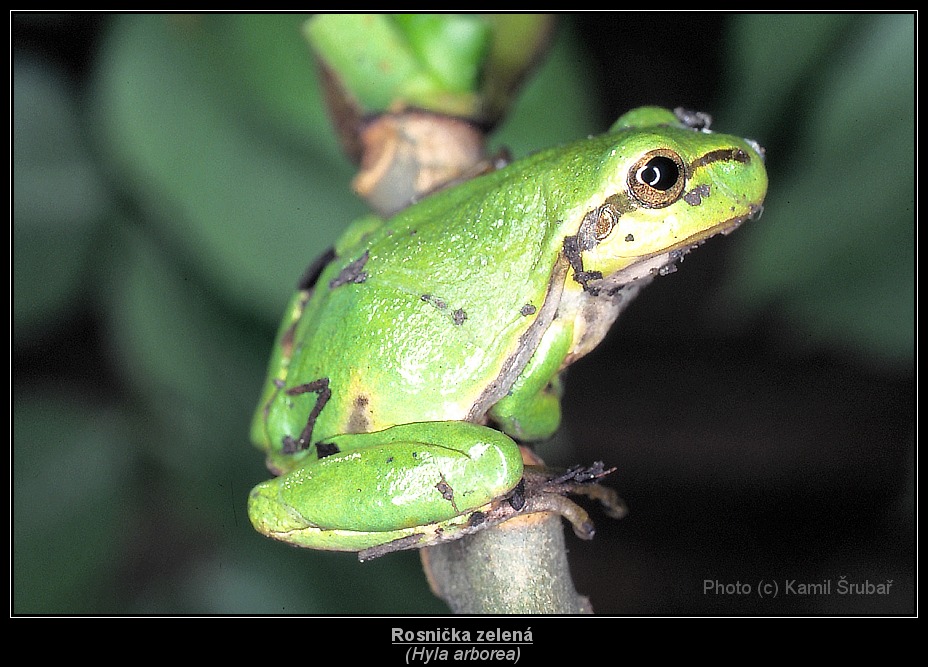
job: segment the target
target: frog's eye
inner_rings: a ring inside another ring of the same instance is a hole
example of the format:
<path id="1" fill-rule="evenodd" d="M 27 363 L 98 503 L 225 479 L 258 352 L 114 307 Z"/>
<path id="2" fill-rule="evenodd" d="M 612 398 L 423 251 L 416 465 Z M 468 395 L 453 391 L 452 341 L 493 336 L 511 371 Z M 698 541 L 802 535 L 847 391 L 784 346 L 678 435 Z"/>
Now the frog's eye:
<path id="1" fill-rule="evenodd" d="M 675 152 L 669 149 L 663 148 L 650 151 L 640 158 L 628 172 L 628 183 L 631 195 L 645 208 L 663 208 L 675 202 L 683 192 L 686 178 L 686 170 L 682 158 Z"/>

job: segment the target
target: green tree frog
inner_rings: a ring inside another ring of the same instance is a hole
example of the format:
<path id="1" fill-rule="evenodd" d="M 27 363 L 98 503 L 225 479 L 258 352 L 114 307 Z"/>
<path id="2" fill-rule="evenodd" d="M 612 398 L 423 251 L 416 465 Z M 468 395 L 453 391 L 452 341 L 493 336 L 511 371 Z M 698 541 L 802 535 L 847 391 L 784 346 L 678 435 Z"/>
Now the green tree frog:
<path id="1" fill-rule="evenodd" d="M 561 417 L 559 374 L 599 344 L 620 312 L 640 289 L 711 235 L 729 232 L 760 213 L 767 186 L 762 149 L 752 141 L 709 131 L 706 115 L 643 106 L 624 115 L 605 134 L 541 152 L 429 196 L 387 220 L 365 217 L 352 224 L 330 252 L 310 267 L 288 305 L 250 434 L 276 477 L 255 486 L 249 497 L 249 517 L 259 532 L 290 544 L 317 549 L 359 551 L 395 543 L 400 548 L 419 547 L 458 537 L 484 521 L 493 507 L 513 500 L 525 472 L 519 444 L 546 439 L 557 430 Z"/>

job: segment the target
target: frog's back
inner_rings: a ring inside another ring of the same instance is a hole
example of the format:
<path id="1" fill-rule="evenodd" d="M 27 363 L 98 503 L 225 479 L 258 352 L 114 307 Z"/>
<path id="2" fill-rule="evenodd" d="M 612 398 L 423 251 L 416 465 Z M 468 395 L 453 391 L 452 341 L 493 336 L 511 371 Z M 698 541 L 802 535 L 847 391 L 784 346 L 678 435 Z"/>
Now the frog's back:
<path id="1" fill-rule="evenodd" d="M 295 334 L 305 344 L 294 351 L 287 387 L 327 377 L 332 395 L 315 425 L 313 441 L 343 432 L 364 432 L 408 422 L 480 418 L 471 411 L 486 389 L 504 372 L 513 375 L 512 364 L 528 361 L 523 355 L 514 356 L 534 332 L 547 326 L 554 310 L 543 308 L 560 251 L 567 204 L 573 194 L 563 188 L 583 189 L 586 185 L 561 173 L 573 169 L 571 152 L 560 151 L 550 157 L 546 153 L 436 195 L 399 214 L 337 257 L 320 277 L 311 303 Z M 305 414 L 314 399 L 308 396 L 293 414 Z"/>

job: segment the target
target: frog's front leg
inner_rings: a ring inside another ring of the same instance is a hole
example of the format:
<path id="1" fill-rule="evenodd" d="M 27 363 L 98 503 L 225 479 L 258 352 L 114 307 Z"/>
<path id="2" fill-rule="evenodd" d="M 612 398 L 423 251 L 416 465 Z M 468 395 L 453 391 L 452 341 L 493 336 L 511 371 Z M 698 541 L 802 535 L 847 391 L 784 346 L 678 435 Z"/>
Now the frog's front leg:
<path id="1" fill-rule="evenodd" d="M 340 435 L 317 443 L 316 452 L 290 472 L 256 486 L 249 496 L 249 515 L 255 528 L 265 535 L 300 546 L 322 549 L 355 551 L 405 538 L 420 546 L 468 524 L 480 521 L 480 509 L 513 489 L 522 480 L 523 464 L 519 447 L 511 438 L 493 429 L 468 422 L 447 421 L 406 424 L 371 433 Z"/>
<path id="2" fill-rule="evenodd" d="M 509 392 L 490 409 L 489 415 L 504 432 L 520 441 L 537 441 L 551 437 L 560 425 L 561 415 L 561 382 L 558 374 L 570 350 L 573 340 L 573 327 L 561 320 L 555 319 L 544 335 L 525 368 L 513 384 Z"/>
<path id="3" fill-rule="evenodd" d="M 556 319 L 545 333 L 538 348 L 508 394 L 494 405 L 489 414 L 504 432 L 521 441 L 539 440 L 552 436 L 559 426 L 561 386 L 559 373 L 573 345 L 574 330 L 571 325 Z M 522 511 L 531 512 L 547 511 L 559 514 L 569 521 L 578 537 L 585 539 L 592 537 L 592 524 L 584 509 L 565 496 L 581 494 L 598 500 L 610 517 L 617 518 L 624 516 L 626 510 L 623 502 L 612 489 L 599 485 L 598 481 L 612 472 L 603 468 L 601 462 L 589 467 L 578 466 L 564 473 L 542 468 L 526 468 L 524 489 L 525 505 Z"/>

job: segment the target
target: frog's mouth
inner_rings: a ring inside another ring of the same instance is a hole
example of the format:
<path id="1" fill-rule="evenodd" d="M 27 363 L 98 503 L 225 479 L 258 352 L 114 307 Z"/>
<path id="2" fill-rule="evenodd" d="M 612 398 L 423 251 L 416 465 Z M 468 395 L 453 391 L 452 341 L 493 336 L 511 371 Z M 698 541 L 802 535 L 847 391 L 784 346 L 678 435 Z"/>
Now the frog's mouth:
<path id="1" fill-rule="evenodd" d="M 719 234 L 728 235 L 746 221 L 759 219 L 763 212 L 763 205 L 751 205 L 749 211 L 746 215 L 731 218 L 699 232 L 667 248 L 666 251 L 674 251 L 685 247 L 688 250 L 696 247 L 708 239 Z"/>
<path id="2" fill-rule="evenodd" d="M 689 252 L 711 238 L 719 234 L 728 235 L 745 222 L 759 218 L 763 211 L 763 206 L 752 206 L 746 215 L 731 218 L 703 230 L 656 252 L 639 256 L 621 269 L 601 279 L 600 286 L 607 288 L 624 285 L 650 277 L 669 274 L 676 270 L 676 262 Z"/>

